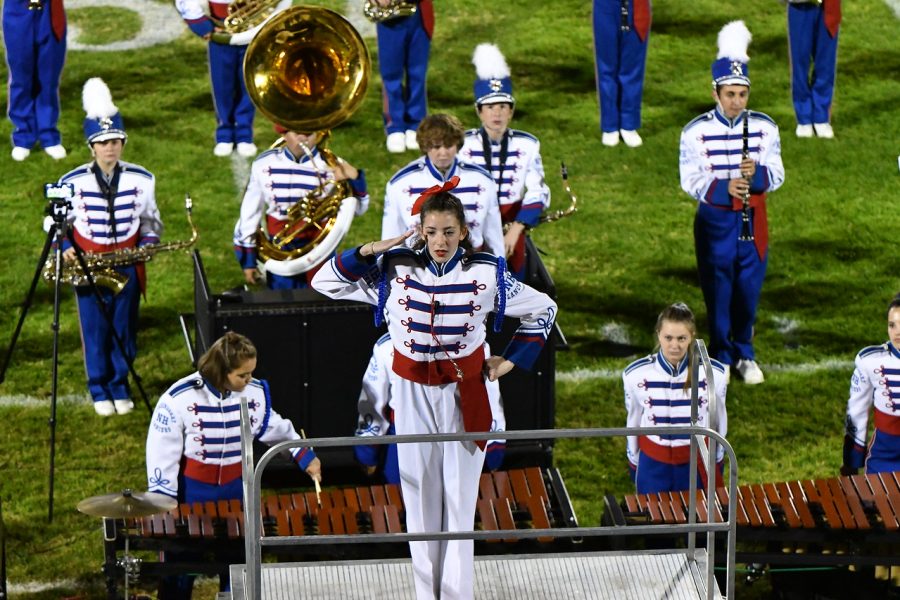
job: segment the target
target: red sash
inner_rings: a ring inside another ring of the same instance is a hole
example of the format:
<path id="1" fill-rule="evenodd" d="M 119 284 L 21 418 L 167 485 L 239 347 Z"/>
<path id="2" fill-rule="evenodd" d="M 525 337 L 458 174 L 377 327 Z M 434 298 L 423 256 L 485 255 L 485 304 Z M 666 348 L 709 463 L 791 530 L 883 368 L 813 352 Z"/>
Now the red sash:
<path id="1" fill-rule="evenodd" d="M 751 194 L 749 201 L 749 208 L 755 209 L 754 216 L 753 231 L 754 241 L 760 260 L 765 260 L 768 243 L 768 229 L 766 205 L 765 200 L 767 194 Z M 743 203 L 741 199 L 732 197 L 732 211 L 743 211 Z"/>
<path id="2" fill-rule="evenodd" d="M 837 35 L 839 26 L 842 18 L 840 0 L 823 0 L 824 19 L 826 28 L 833 39 Z"/>
<path id="3" fill-rule="evenodd" d="M 437 385 L 451 383 L 456 383 L 459 389 L 464 428 L 466 432 L 489 432 L 492 421 L 492 415 L 482 372 L 484 361 L 483 345 L 467 356 L 454 360 L 456 367 L 450 360 L 416 361 L 405 356 L 395 348 L 392 370 L 405 379 L 424 385 Z M 483 451 L 486 445 L 486 440 L 477 440 L 476 443 Z M 458 378 L 456 366 L 462 371 L 463 375 L 461 382 Z"/>
<path id="4" fill-rule="evenodd" d="M 189 458 L 185 460 L 185 464 L 183 472 L 185 477 L 205 483 L 216 485 L 224 485 L 242 476 L 242 465 L 240 461 L 228 465 L 208 464 Z"/>
<path id="5" fill-rule="evenodd" d="M 58 40 L 62 40 L 65 32 L 66 24 L 66 16 L 63 4 L 63 0 L 51 0 L 50 10 L 51 26 L 54 36 Z"/>
<path id="6" fill-rule="evenodd" d="M 525 260 L 525 231 L 519 237 L 513 252 L 507 259 L 507 263 L 510 271 L 514 273 L 520 271 L 524 268 Z M 522 203 L 521 201 L 514 204 L 501 205 L 501 220 L 505 223 L 513 221 L 520 211 Z"/>
<path id="7" fill-rule="evenodd" d="M 652 18 L 652 12 L 650 4 L 650 0 L 634 0 L 633 5 L 633 18 L 635 30 L 641 41 L 646 42 L 649 34 Z"/>
<path id="8" fill-rule="evenodd" d="M 432 39 L 434 30 L 435 20 L 434 8 L 432 0 L 422 0 L 418 7 L 418 11 L 421 15 L 423 26 L 429 38 Z"/>

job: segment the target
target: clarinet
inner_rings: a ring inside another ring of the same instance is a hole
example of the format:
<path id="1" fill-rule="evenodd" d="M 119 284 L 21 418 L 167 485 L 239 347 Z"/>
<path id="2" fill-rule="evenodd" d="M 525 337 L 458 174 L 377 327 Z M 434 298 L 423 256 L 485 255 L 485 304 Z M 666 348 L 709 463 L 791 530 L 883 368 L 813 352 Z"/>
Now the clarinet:
<path id="1" fill-rule="evenodd" d="M 748 184 L 748 189 L 742 196 L 742 229 L 739 238 L 740 241 L 753 241 L 754 237 L 750 222 L 750 213 L 749 200 L 750 196 L 749 187 L 749 178 L 745 178 Z M 743 124 L 742 147 L 742 160 L 749 157 L 749 111 L 745 111 Z"/>

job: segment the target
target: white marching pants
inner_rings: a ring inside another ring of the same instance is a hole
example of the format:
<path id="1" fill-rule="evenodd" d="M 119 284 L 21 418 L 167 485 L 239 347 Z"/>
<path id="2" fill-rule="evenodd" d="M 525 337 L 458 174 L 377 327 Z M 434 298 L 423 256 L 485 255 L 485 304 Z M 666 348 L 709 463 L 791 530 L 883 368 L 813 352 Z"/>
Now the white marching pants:
<path id="1" fill-rule="evenodd" d="M 486 454 L 473 442 L 445 442 L 441 443 L 412 443 L 398 444 L 398 459 L 406 518 L 407 532 L 473 531 L 479 479 Z M 474 596 L 474 540 L 410 542 L 417 600 L 471 600 Z M 398 377 L 391 403 L 395 411 L 396 434 L 455 433 L 464 431 L 456 383 L 427 386 Z"/>

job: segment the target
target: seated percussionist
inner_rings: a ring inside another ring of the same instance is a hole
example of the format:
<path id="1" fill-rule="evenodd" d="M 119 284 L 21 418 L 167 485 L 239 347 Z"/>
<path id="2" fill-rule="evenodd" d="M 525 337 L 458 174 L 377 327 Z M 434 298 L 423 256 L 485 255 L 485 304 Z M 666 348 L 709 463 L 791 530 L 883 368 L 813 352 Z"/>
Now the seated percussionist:
<path id="1" fill-rule="evenodd" d="M 293 206 L 314 194 L 321 196 L 331 192 L 335 181 L 348 180 L 353 194 L 358 200 L 355 216 L 360 216 L 367 210 L 369 201 L 364 172 L 339 157 L 335 166 L 327 164 L 320 149 L 330 132 L 296 132 L 275 124 L 275 129 L 284 139 L 284 146 L 268 150 L 259 155 L 252 165 L 250 179 L 242 202 L 240 216 L 234 229 L 234 249 L 248 285 L 257 283 L 260 276 L 257 266 L 257 249 L 256 236 L 264 217 L 264 227 L 270 237 L 281 231 L 289 221 L 289 211 Z M 287 289 L 306 288 L 321 263 L 329 259 L 329 254 L 303 272 L 291 276 L 266 273 L 266 285 L 272 289 Z M 307 244 L 311 239 L 305 232 L 284 246 L 284 250 L 294 250 Z M 321 191 L 322 177 L 328 184 Z"/>
<path id="2" fill-rule="evenodd" d="M 273 409 L 267 382 L 251 377 L 256 365 L 257 350 L 249 339 L 235 332 L 228 332 L 214 343 L 198 360 L 198 371 L 176 381 L 161 397 L 154 410 L 147 437 L 146 456 L 149 491 L 177 498 L 182 503 L 242 499 L 240 416 L 241 398 L 248 398 L 252 432 L 255 439 L 270 445 L 300 438 L 291 421 L 282 417 Z M 311 448 L 298 447 L 291 450 L 294 461 L 314 480 L 321 481 L 321 464 Z M 190 597 L 193 576 L 178 576 L 161 581 L 160 597 Z M 220 586 L 225 590 L 228 578 L 227 569 L 220 575 Z"/>

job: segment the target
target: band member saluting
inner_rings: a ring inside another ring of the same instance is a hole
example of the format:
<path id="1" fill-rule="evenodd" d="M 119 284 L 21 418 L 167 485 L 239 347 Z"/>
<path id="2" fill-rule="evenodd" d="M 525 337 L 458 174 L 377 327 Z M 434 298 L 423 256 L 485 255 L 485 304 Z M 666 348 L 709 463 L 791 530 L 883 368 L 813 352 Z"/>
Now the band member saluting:
<path id="1" fill-rule="evenodd" d="M 419 145 L 424 155 L 405 166 L 392 177 L 386 187 L 381 238 L 386 239 L 395 238 L 416 227 L 421 221 L 412 209 L 418 197 L 426 190 L 436 185 L 440 186 L 455 176 L 460 180 L 453 193 L 464 205 L 468 241 L 476 251 L 486 251 L 504 257 L 504 241 L 496 185 L 489 173 L 480 166 L 459 160 L 457 154 L 464 144 L 465 129 L 457 118 L 448 114 L 436 114 L 427 116 L 421 123 L 418 130 Z"/>
<path id="2" fill-rule="evenodd" d="M 86 252 L 105 252 L 158 243 L 163 228 L 155 197 L 155 177 L 143 167 L 120 160 L 127 138 L 121 114 L 113 103 L 109 87 L 99 78 L 91 78 L 84 84 L 83 103 L 86 114 L 84 132 L 94 160 L 67 173 L 58 182 L 74 185 L 74 196 L 68 217 L 75 242 Z M 139 300 L 146 286 L 144 264 L 118 266 L 114 269 L 128 278 L 119 294 L 107 288 L 98 288 L 105 301 L 105 308 L 99 302 L 91 286 L 75 287 L 89 390 L 97 413 L 103 416 L 131 412 L 133 405 L 128 385 L 129 365 L 135 358 Z M 75 250 L 66 240 L 63 255 L 66 261 L 76 261 Z M 114 337 L 116 333 L 124 346 L 124 356 Z M 103 311 L 111 317 L 112 330 Z"/>
<path id="3" fill-rule="evenodd" d="M 550 206 L 550 191 L 545 182 L 539 140 L 529 133 L 509 128 L 515 107 L 509 68 L 504 57 L 496 45 L 481 44 L 476 47 L 472 61 L 476 68 L 477 77 L 474 86 L 475 106 L 483 127 L 467 130 L 461 154 L 463 159 L 483 167 L 491 174 L 497 185 L 497 192 L 503 226 L 509 226 L 504 235 L 505 256 L 510 270 L 518 279 L 523 280 L 525 272 L 525 232 L 538 224 L 542 212 Z"/>
<path id="4" fill-rule="evenodd" d="M 718 38 L 719 54 L 712 67 L 714 109 L 695 118 L 682 130 L 680 146 L 680 176 L 682 189 L 698 201 L 694 233 L 699 276 L 708 315 L 711 355 L 727 366 L 735 368 L 747 384 L 761 384 L 765 378 L 757 363 L 753 345 L 754 324 L 767 263 L 768 235 L 765 198 L 767 192 L 778 189 L 785 180 L 778 127 L 768 115 L 746 109 L 750 91 L 747 49 L 752 35 L 741 20 L 723 26 Z"/>
<path id="5" fill-rule="evenodd" d="M 420 195 L 411 213 L 421 219 L 416 250 L 402 245 L 414 234 L 414 230 L 386 240 L 371 242 L 336 256 L 316 274 L 312 287 L 332 298 L 366 302 L 376 306 L 376 322 L 385 315 L 394 350 L 392 369 L 399 376 L 392 391 L 397 434 L 488 432 L 491 426 L 491 413 L 484 379 L 495 380 L 517 366 L 531 368 L 551 331 L 557 307 L 550 298 L 513 278 L 506 270 L 503 259 L 484 253 L 472 253 L 461 200 L 449 192 L 459 181 L 454 177 L 442 186 L 435 186 Z M 398 456 L 408 532 L 472 531 L 485 443 L 479 442 L 399 444 Z M 418 598 L 473 598 L 474 562 L 472 540 L 410 542 L 416 591 Z M 489 312 L 495 312 L 495 328 L 506 314 L 522 322 L 502 356 L 484 357 L 485 321 Z"/>

